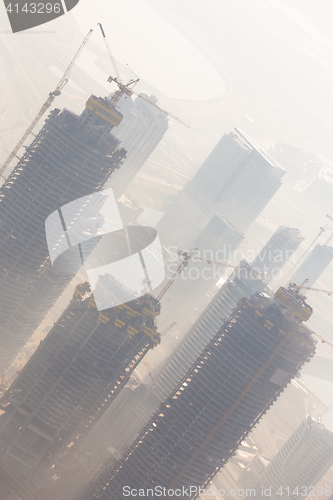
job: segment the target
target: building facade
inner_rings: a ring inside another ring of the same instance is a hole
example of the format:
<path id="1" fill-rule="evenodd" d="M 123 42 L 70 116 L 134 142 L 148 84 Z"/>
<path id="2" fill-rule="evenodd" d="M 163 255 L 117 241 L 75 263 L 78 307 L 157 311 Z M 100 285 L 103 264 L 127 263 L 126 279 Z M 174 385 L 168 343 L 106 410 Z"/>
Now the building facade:
<path id="1" fill-rule="evenodd" d="M 50 113 L 45 124 L 0 190 L 0 340 L 1 344 L 0 359 L 0 373 L 4 373 L 19 351 L 25 344 L 72 278 L 70 274 L 60 274 L 53 269 L 50 262 L 45 233 L 45 221 L 50 214 L 65 204 L 101 189 L 108 178 L 121 164 L 126 151 L 119 149 L 119 142 L 110 135 L 110 131 L 121 122 L 122 116 L 107 100 L 91 96 L 87 102 L 85 109 L 79 117 L 70 111 L 56 109 Z"/>
<path id="2" fill-rule="evenodd" d="M 250 264 L 242 260 L 235 271 L 219 290 L 195 323 L 186 334 L 180 345 L 177 345 L 173 352 L 165 363 L 160 373 L 156 379 L 156 393 L 162 401 L 168 397 L 203 350 L 211 340 L 217 333 L 237 305 L 238 300 L 244 297 L 248 297 L 257 291 L 264 291 L 269 295 L 270 291 L 258 272 Z"/>
<path id="3" fill-rule="evenodd" d="M 304 261 L 292 276 L 290 281 L 299 285 L 301 285 L 307 279 L 306 286 L 313 286 L 317 280 L 326 269 L 333 259 L 333 247 L 317 244 L 315 247 Z"/>
<path id="4" fill-rule="evenodd" d="M 148 96 L 143 93 L 139 94 L 152 103 L 153 105 L 142 99 L 136 98 L 134 103 L 126 101 L 126 109 L 124 112 L 124 120 L 114 132 L 115 137 L 121 142 L 121 146 L 126 149 L 127 153 L 121 169 L 112 178 L 109 184 L 112 188 L 117 198 L 124 192 L 162 139 L 168 128 L 168 124 L 167 115 L 155 107 L 158 101 L 154 96 Z M 120 108 L 122 111 L 122 106 L 120 101 Z"/>
<path id="5" fill-rule="evenodd" d="M 301 295 L 293 295 L 293 301 L 288 290 L 280 289 L 273 300 L 260 293 L 241 299 L 237 307 L 193 364 L 171 394 L 161 406 L 136 440 L 113 469 L 103 471 L 85 494 L 80 494 L 80 499 L 103 500 L 118 499 L 126 493 L 129 498 L 135 498 L 139 491 L 157 493 L 165 488 L 164 498 L 176 497 L 182 499 L 199 497 L 199 487 L 205 488 L 220 469 L 234 453 L 240 443 L 274 402 L 302 365 L 314 354 L 315 344 L 310 331 L 301 323 L 312 315 L 312 310 Z"/>
<path id="6" fill-rule="evenodd" d="M 167 213 L 161 221 L 158 229 L 167 236 L 172 235 L 174 239 L 178 238 L 186 242 L 198 236 L 216 213 L 225 217 L 241 231 L 245 232 L 258 216 L 279 188 L 285 171 L 281 166 L 242 132 L 236 130 L 223 136 L 193 178 L 184 188 L 172 206 L 166 208 Z"/>
<path id="7" fill-rule="evenodd" d="M 333 463 L 333 433 L 326 429 L 324 425 L 316 421 L 309 415 L 306 417 L 263 471 L 258 480 L 258 484 L 264 488 L 272 487 L 271 498 L 274 500 L 285 498 L 296 500 L 300 495 L 304 496 L 311 495 L 310 487 L 314 487 L 327 471 Z"/>
<path id="8" fill-rule="evenodd" d="M 289 259 L 292 258 L 295 252 L 305 238 L 301 236 L 299 229 L 280 226 L 268 241 L 261 251 L 259 253 L 253 262 L 252 265 L 261 272 L 264 273 L 266 281 L 271 281 L 280 277 L 280 271 Z"/>
<path id="9" fill-rule="evenodd" d="M 56 464 L 52 474 L 56 473 L 67 460 L 71 442 L 70 452 L 75 451 L 75 446 L 104 412 L 128 381 L 132 372 L 145 354 L 160 341 L 154 323 L 154 318 L 159 312 L 159 302 L 147 295 L 110 309 L 99 312 L 89 288 L 87 283 L 78 286 L 71 302 L 27 364 L 0 400 L 0 469 L 6 473 L 18 493 L 25 499 L 31 499 L 25 492 L 25 479 L 31 478 L 37 488 L 42 484 L 50 467 Z M 106 277 L 100 286 L 112 288 Z"/>

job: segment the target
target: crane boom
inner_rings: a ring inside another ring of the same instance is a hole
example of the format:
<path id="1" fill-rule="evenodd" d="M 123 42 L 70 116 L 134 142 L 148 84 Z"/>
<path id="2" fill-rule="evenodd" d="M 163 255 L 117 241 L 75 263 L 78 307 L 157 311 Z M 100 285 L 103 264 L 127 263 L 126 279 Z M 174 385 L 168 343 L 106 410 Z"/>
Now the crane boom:
<path id="1" fill-rule="evenodd" d="M 158 302 L 165 294 L 179 275 L 188 265 L 194 254 L 194 252 L 198 249 L 196 248 L 189 252 L 185 252 L 179 251 L 179 254 L 183 256 L 184 258 L 173 275 L 162 290 L 157 297 Z"/>
<path id="2" fill-rule="evenodd" d="M 304 284 L 298 285 L 295 283 L 289 283 L 289 289 L 292 290 L 298 291 L 303 289 L 311 291 L 315 291 L 328 294 L 329 296 L 332 295 L 333 295 L 333 291 L 324 289 L 320 289 L 306 286 L 302 285 Z M 308 279 L 303 282 L 305 283 L 310 280 L 308 280 Z"/>
<path id="3" fill-rule="evenodd" d="M 175 326 L 178 324 L 175 322 L 174 322 L 168 326 L 165 330 L 160 333 L 160 336 L 161 338 L 169 331 Z"/>
<path id="4" fill-rule="evenodd" d="M 231 264 L 218 261 L 209 260 L 196 256 L 196 259 L 200 260 L 209 264 L 215 264 L 235 269 L 238 267 L 236 266 Z"/>
<path id="5" fill-rule="evenodd" d="M 122 83 L 122 82 L 119 70 L 114 57 L 109 46 L 104 30 L 101 23 L 97 23 L 100 28 L 104 41 L 105 44 L 110 58 L 115 71 L 116 72 L 117 80 L 121 85 Z"/>
<path id="6" fill-rule="evenodd" d="M 182 271 L 187 267 L 190 261 L 194 256 L 195 251 L 199 250 L 197 247 L 190 252 L 186 252 L 182 250 L 178 250 L 178 254 L 184 257 L 184 258 L 173 275 L 161 291 L 157 297 L 157 300 L 161 300 L 161 299 L 165 294 Z M 237 266 L 227 263 L 216 261 L 209 260 L 196 256 L 194 257 L 199 260 L 200 260 L 209 264 L 217 264 L 222 266 L 229 267 L 235 269 L 237 268 Z"/>
<path id="7" fill-rule="evenodd" d="M 117 76 L 118 77 L 114 78 L 110 76 L 107 81 L 110 82 L 114 82 L 117 84 L 118 88 L 111 100 L 115 104 L 119 101 L 121 97 L 125 94 L 129 96 L 134 95 L 138 97 L 156 108 L 163 113 L 189 128 L 190 126 L 171 113 L 152 102 L 149 98 L 137 93 L 130 87 L 134 85 L 139 82 L 139 79 L 129 81 L 125 86 L 121 79 L 120 73 L 114 57 L 111 50 L 101 23 L 98 23 L 110 58 L 115 71 Z"/>
<path id="8" fill-rule="evenodd" d="M 147 102 L 163 113 L 164 113 L 172 118 L 182 124 L 188 128 L 190 128 L 190 126 L 168 111 L 162 108 L 156 104 L 152 102 L 149 98 L 147 98 L 141 94 L 139 94 L 132 90 L 130 90 L 131 94 L 133 94 L 140 98 L 141 99 Z"/>
<path id="9" fill-rule="evenodd" d="M 78 57 L 81 52 L 86 44 L 93 30 L 91 29 L 83 41 L 70 63 L 61 79 L 53 92 L 51 92 L 34 119 L 14 148 L 3 164 L 0 169 L 0 176 L 4 179 L 6 179 L 3 174 L 24 143 L 44 114 L 49 108 L 52 104 L 55 98 L 60 95 L 63 88 L 68 81 L 68 77 L 70 72 Z"/>
<path id="10" fill-rule="evenodd" d="M 332 295 L 333 293 L 333 291 L 323 289 L 319 289 L 315 288 L 302 286 L 301 288 L 304 289 L 312 291 L 322 292 L 323 293 L 327 293 L 328 295 Z"/>

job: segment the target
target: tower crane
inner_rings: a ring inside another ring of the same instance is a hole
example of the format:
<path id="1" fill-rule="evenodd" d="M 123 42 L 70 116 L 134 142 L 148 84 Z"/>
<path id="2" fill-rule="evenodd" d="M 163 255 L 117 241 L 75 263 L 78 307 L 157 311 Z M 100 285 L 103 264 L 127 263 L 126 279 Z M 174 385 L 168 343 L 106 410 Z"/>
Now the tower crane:
<path id="1" fill-rule="evenodd" d="M 6 180 L 3 174 L 13 159 L 15 157 L 19 158 L 17 154 L 19 150 L 23 145 L 26 140 L 42 117 L 52 104 L 55 98 L 61 94 L 62 90 L 68 81 L 69 74 L 77 59 L 80 54 L 85 46 L 93 31 L 92 28 L 84 39 L 82 43 L 77 51 L 59 82 L 54 91 L 50 92 L 48 97 L 40 109 L 38 113 L 30 125 L 26 130 L 23 135 L 7 158 L 3 164 L 0 169 L 0 176 Z"/>
<path id="2" fill-rule="evenodd" d="M 183 257 L 183 258 L 177 269 L 170 279 L 161 291 L 156 298 L 159 302 L 160 301 L 172 285 L 177 278 L 188 265 L 193 257 L 198 248 L 194 248 L 193 250 L 189 252 L 181 250 L 177 252 L 179 256 Z M 223 266 L 230 267 L 234 269 L 237 267 L 233 265 L 228 263 L 209 260 L 196 256 L 196 258 L 202 261 L 206 262 L 210 264 L 215 263 Z M 164 332 L 159 336 L 161 337 L 167 332 Z M 172 324 L 169 329 L 175 325 Z M 154 319 L 154 325 L 155 323 L 155 317 Z"/>
<path id="3" fill-rule="evenodd" d="M 116 83 L 118 89 L 115 93 L 113 97 L 111 98 L 111 102 L 116 105 L 119 101 L 121 97 L 125 94 L 129 96 L 134 95 L 138 97 L 157 109 L 163 113 L 189 128 L 189 125 L 185 123 L 177 117 L 154 103 L 149 98 L 137 93 L 133 89 L 134 85 L 139 82 L 139 79 L 131 80 L 126 84 L 123 83 L 120 74 L 119 70 L 114 57 L 112 53 L 108 42 L 103 28 L 101 23 L 98 23 L 110 58 L 116 74 L 116 79 L 110 76 L 107 81 Z"/>
<path id="4" fill-rule="evenodd" d="M 161 332 L 160 336 L 161 338 L 169 331 L 175 326 L 178 324 L 175 322 L 174 322 L 171 324 Z"/>
<path id="5" fill-rule="evenodd" d="M 296 271 L 299 267 L 304 258 L 310 251 L 314 246 L 317 241 L 324 232 L 328 230 L 333 230 L 333 227 L 328 228 L 328 223 L 324 226 L 319 228 L 320 229 L 317 235 L 304 252 L 296 263 L 289 275 L 289 276 Z M 326 218 L 328 218 L 332 223 L 333 221 L 333 217 L 328 214 L 326 214 Z M 332 236 L 333 235 L 331 235 L 327 242 L 324 244 L 328 244 Z"/>
<path id="6" fill-rule="evenodd" d="M 190 252 L 180 250 L 176 253 L 184 258 L 173 275 L 161 291 L 157 297 L 157 300 L 161 300 L 162 298 L 172 285 L 177 278 L 181 273 L 189 264 L 192 258 L 195 256 L 196 259 L 200 260 L 209 264 L 216 264 L 235 269 L 237 268 L 237 266 L 227 263 L 205 259 L 194 255 L 197 250 L 197 247 Z M 329 296 L 333 295 L 333 291 L 329 290 L 321 289 L 310 287 L 305 286 L 305 283 L 309 280 L 305 280 L 300 286 L 294 283 L 290 283 L 288 289 L 293 292 L 297 295 L 302 289 L 324 293 L 328 294 Z M 322 341 L 322 343 L 326 343 L 331 347 L 333 347 L 333 343 L 331 343 L 318 334 L 319 333 L 314 332 L 314 335 Z M 162 336 L 166 332 L 163 332 Z M 172 324 L 170 328 L 174 325 Z"/>
<path id="7" fill-rule="evenodd" d="M 169 289 L 172 285 L 175 280 L 188 265 L 193 257 L 198 248 L 194 248 L 191 252 L 180 250 L 176 253 L 184 258 L 173 275 L 161 291 L 157 297 L 157 300 L 161 300 L 161 299 Z M 237 266 L 227 263 L 216 261 L 205 259 L 198 256 L 195 256 L 196 259 L 200 260 L 209 264 L 217 264 L 222 266 L 229 267 L 235 269 Z"/>
<path id="8" fill-rule="evenodd" d="M 333 291 L 328 290 L 324 289 L 320 289 L 306 286 L 304 286 L 308 279 L 307 279 L 300 285 L 295 284 L 297 283 L 289 283 L 289 290 L 294 291 L 297 293 L 300 290 L 304 289 L 306 290 L 319 292 L 328 294 L 330 297 L 333 293 Z"/>
<path id="9" fill-rule="evenodd" d="M 328 290 L 324 289 L 321 289 L 310 287 L 305 286 L 305 283 L 310 280 L 306 279 L 301 285 L 297 285 L 296 283 L 289 283 L 289 285 L 288 289 L 296 295 L 300 292 L 299 291 L 303 289 L 313 291 L 324 293 L 328 294 L 330 297 L 333 293 L 333 291 Z M 322 343 L 326 343 L 327 344 L 331 347 L 333 348 L 333 343 L 332 343 L 325 339 L 320 335 L 316 332 L 313 332 L 316 337 L 320 339 Z"/>

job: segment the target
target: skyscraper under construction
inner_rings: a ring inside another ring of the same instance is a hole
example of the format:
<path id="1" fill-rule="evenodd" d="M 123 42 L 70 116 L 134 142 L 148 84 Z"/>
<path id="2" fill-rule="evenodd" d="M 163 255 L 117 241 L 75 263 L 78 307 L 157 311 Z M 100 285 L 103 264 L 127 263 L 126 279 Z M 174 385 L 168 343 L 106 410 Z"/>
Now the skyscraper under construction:
<path id="1" fill-rule="evenodd" d="M 258 271 L 251 266 L 247 261 L 242 260 L 226 282 L 219 290 L 194 324 L 188 331 L 179 345 L 178 344 L 165 363 L 156 380 L 156 394 L 163 400 L 167 398 L 195 361 L 207 345 L 216 334 L 235 308 L 239 299 L 244 297 L 248 297 L 258 291 L 264 292 L 268 295 L 271 295 L 271 291 Z"/>
<path id="2" fill-rule="evenodd" d="M 94 299 L 89 290 L 89 284 L 85 283 L 77 287 L 72 301 L 19 375 L 0 400 L 0 487 L 4 481 L 25 500 L 35 500 L 38 496 L 38 489 L 43 486 L 50 466 L 57 464 L 51 475 L 58 471 L 80 438 L 107 408 L 124 385 L 139 362 L 149 349 L 160 342 L 154 323 L 154 317 L 159 314 L 159 303 L 150 296 L 146 295 L 115 307 L 99 312 Z M 111 277 L 102 277 L 97 287 L 103 291 L 107 289 L 112 293 L 121 294 L 122 299 L 130 299 L 130 292 Z M 62 459 L 56 462 L 60 454 Z"/>
<path id="3" fill-rule="evenodd" d="M 52 269 L 49 259 L 44 226 L 46 218 L 61 206 L 78 198 L 92 193 L 101 188 L 114 170 L 120 167 L 125 151 L 119 148 L 119 143 L 109 132 L 122 121 L 122 116 L 108 99 L 91 96 L 87 101 L 85 110 L 78 116 L 67 110 L 56 109 L 50 113 L 43 127 L 26 151 L 0 190 L 0 340 L 1 344 L 0 359 L 0 374 L 5 371 L 74 275 L 60 274 Z"/>
<path id="4" fill-rule="evenodd" d="M 248 263 L 242 259 L 239 265 L 186 334 L 182 341 L 160 367 L 158 376 L 154 377 L 154 389 L 132 379 L 109 408 L 105 417 L 97 422 L 89 435 L 84 439 L 85 443 L 80 449 L 81 458 L 88 452 L 92 458 L 80 478 L 82 484 L 82 475 L 88 483 L 89 473 L 94 474 L 96 469 L 105 465 L 108 448 L 113 447 L 121 454 L 130 446 L 141 430 L 155 412 L 160 402 L 164 401 L 171 393 L 210 341 L 216 334 L 237 305 L 238 300 L 243 297 L 248 297 L 257 291 L 262 291 L 269 296 L 271 293 L 265 282 L 260 278 L 260 274 Z"/>
<path id="5" fill-rule="evenodd" d="M 274 300 L 260 293 L 240 300 L 238 306 L 194 363 L 174 390 L 159 409 L 113 470 L 103 471 L 91 487 L 87 495 L 79 498 L 105 500 L 118 499 L 125 494 L 132 499 L 138 491 L 157 495 L 161 487 L 165 499 L 175 496 L 182 499 L 199 497 L 199 487 L 204 488 L 233 454 L 240 443 L 274 402 L 297 371 L 315 352 L 315 343 L 311 333 L 302 323 L 312 315 L 312 308 L 306 304 L 304 297 L 281 287 L 275 295 Z"/>

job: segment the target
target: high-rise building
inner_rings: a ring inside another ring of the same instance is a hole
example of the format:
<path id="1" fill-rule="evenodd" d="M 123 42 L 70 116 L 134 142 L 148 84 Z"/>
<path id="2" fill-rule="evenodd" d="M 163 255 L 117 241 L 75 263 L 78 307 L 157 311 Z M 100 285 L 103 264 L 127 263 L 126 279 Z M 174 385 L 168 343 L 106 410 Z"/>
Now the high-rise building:
<path id="1" fill-rule="evenodd" d="M 266 281 L 279 278 L 279 272 L 290 258 L 294 255 L 294 253 L 304 239 L 301 235 L 298 229 L 280 226 L 259 253 L 253 262 L 252 265 L 261 272 L 264 273 Z"/>
<path id="2" fill-rule="evenodd" d="M 186 242 L 198 236 L 215 214 L 220 214 L 225 217 L 241 231 L 246 231 L 279 188 L 285 171 L 281 166 L 242 132 L 236 130 L 223 136 L 190 182 L 186 185 L 173 204 L 168 209 L 158 227 L 159 231 L 167 236 L 171 234 L 174 239 Z"/>
<path id="3" fill-rule="evenodd" d="M 327 471 L 333 463 L 333 433 L 326 429 L 324 425 L 316 421 L 308 415 L 305 419 L 298 427 L 268 465 L 263 470 L 258 479 L 258 486 L 265 488 L 271 488 L 271 493 L 270 498 L 274 500 L 285 498 L 296 500 L 301 496 L 307 496 L 313 492 L 308 487 L 314 487 Z M 262 488 L 258 488 L 259 494 Z M 316 490 L 313 488 L 315 495 Z"/>
<path id="4" fill-rule="evenodd" d="M 104 184 L 114 170 L 120 167 L 125 151 L 119 148 L 119 142 L 110 135 L 110 131 L 121 122 L 122 116 L 107 99 L 91 96 L 87 101 L 85 109 L 79 117 L 70 111 L 56 109 L 50 113 L 44 126 L 28 148 L 0 190 L 0 340 L 1 344 L 0 359 L 0 374 L 5 371 L 65 288 L 74 275 L 57 273 L 51 266 L 45 234 L 45 220 L 51 213 L 67 203 L 101 189 Z"/>
<path id="5" fill-rule="evenodd" d="M 8 480 L 21 497 L 29 500 L 34 497 L 25 492 L 43 482 L 45 472 L 62 456 L 58 466 L 54 468 L 53 474 L 57 472 L 62 463 L 68 459 L 68 454 L 109 406 L 122 387 L 126 384 L 136 366 L 149 349 L 159 343 L 159 336 L 154 325 L 154 318 L 159 312 L 159 303 L 148 295 L 100 312 L 97 310 L 95 301 L 89 290 L 90 286 L 86 283 L 78 286 L 71 302 L 27 364 L 0 400 L 0 474 L 8 474 Z M 98 285 L 103 290 L 107 287 L 111 292 L 119 288 L 117 282 L 105 276 Z"/>
<path id="6" fill-rule="evenodd" d="M 298 285 L 302 284 L 307 279 L 306 285 L 310 287 L 314 285 L 317 280 L 329 265 L 333 259 L 333 247 L 317 244 L 308 256 L 296 271 L 291 278 L 290 281 Z"/>
<path id="7" fill-rule="evenodd" d="M 112 178 L 109 185 L 112 187 L 117 198 L 125 191 L 146 161 L 162 139 L 168 127 L 167 115 L 154 106 L 158 101 L 156 97 L 146 95 L 142 93 L 140 95 L 151 101 L 152 105 L 140 98 L 136 98 L 134 102 L 129 97 L 124 103 L 120 102 L 120 106 L 121 112 L 124 106 L 124 118 L 122 122 L 114 133 L 114 136 L 121 142 L 121 146 L 126 149 L 127 153 L 121 169 Z"/>
<path id="8" fill-rule="evenodd" d="M 108 446 L 116 449 L 118 454 L 122 454 L 133 441 L 155 412 L 160 402 L 168 397 L 190 367 L 232 312 L 240 298 L 251 295 L 257 291 L 263 291 L 270 296 L 270 291 L 266 285 L 260 278 L 260 274 L 247 262 L 242 261 L 230 279 L 225 283 L 195 324 L 189 331 L 180 345 L 176 348 L 164 365 L 159 368 L 160 374 L 153 379 L 155 388 L 131 380 L 111 405 L 102 421 L 98 421 L 84 440 L 80 448 L 80 462 L 87 452 L 91 455 L 91 462 L 85 465 L 78 479 L 82 483 L 83 477 L 88 482 L 90 473 L 94 474 L 94 467 L 105 465 Z M 77 460 L 73 466 L 78 467 Z M 110 454 L 109 459 L 114 459 Z M 67 484 L 61 487 L 66 488 Z"/>
<path id="9" fill-rule="evenodd" d="M 264 292 L 269 295 L 270 291 L 265 282 L 261 279 L 261 275 L 252 266 L 243 259 L 230 277 L 218 291 L 200 316 L 184 337 L 180 345 L 178 344 L 165 363 L 160 373 L 156 379 L 156 394 L 163 400 L 167 398 L 206 346 L 217 333 L 237 305 L 238 300 L 244 297 L 248 297 L 257 291 Z"/>
<path id="10" fill-rule="evenodd" d="M 65 491 L 82 489 L 103 470 L 112 463 L 115 464 L 136 438 L 158 407 L 159 401 L 152 389 L 132 378 L 120 392 L 103 416 L 85 437 L 75 451 L 75 455 L 66 465 L 66 478 L 63 473 L 52 492 L 59 499 Z"/>
<path id="11" fill-rule="evenodd" d="M 312 333 L 301 323 L 312 315 L 312 308 L 306 304 L 303 296 L 281 288 L 275 295 L 275 300 L 258 293 L 248 298 L 241 299 L 237 307 L 193 364 L 132 445 L 113 469 L 103 471 L 85 494 L 80 494 L 80 499 L 108 500 L 117 499 L 124 495 L 133 496 L 140 491 L 157 497 L 160 490 L 165 498 L 176 496 L 181 499 L 196 498 L 200 495 L 199 487 L 205 488 L 220 469 L 234 453 L 237 447 L 277 398 L 304 363 L 314 354 L 315 344 Z"/>

